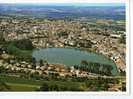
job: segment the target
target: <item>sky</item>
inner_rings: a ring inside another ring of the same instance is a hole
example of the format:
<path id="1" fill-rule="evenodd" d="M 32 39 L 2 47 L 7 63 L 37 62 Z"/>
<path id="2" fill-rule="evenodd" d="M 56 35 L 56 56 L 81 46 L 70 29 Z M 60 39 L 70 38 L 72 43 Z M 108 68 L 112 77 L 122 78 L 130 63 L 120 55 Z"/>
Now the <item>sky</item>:
<path id="1" fill-rule="evenodd" d="M 0 0 L 0 3 L 41 3 L 45 4 L 52 3 L 125 3 L 126 0 Z"/>

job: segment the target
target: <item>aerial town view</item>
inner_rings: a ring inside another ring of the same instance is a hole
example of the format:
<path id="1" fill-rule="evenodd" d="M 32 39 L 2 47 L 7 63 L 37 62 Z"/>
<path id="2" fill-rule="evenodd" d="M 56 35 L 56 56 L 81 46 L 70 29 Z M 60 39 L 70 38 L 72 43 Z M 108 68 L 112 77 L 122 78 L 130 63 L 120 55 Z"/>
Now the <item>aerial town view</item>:
<path id="1" fill-rule="evenodd" d="M 74 92 L 99 92 L 103 91 L 108 92 L 126 92 L 126 50 L 126 17 L 125 4 L 77 4 L 70 4 L 72 3 L 64 4 L 65 3 L 59 4 L 14 4 L 0 3 L 0 91 L 13 92 L 17 91 L 22 92 L 29 92 L 33 91 L 38 92 L 56 91 L 61 92 L 59 91 L 67 92 L 65 91 Z"/>

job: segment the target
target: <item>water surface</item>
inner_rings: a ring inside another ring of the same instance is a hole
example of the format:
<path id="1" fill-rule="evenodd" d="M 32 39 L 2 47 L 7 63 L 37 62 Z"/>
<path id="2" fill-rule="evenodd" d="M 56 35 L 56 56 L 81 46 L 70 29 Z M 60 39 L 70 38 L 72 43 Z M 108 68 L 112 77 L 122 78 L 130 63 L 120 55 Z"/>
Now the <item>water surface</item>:
<path id="1" fill-rule="evenodd" d="M 100 54 L 92 53 L 94 52 L 89 52 L 77 49 L 67 48 L 46 48 L 44 49 L 34 50 L 32 56 L 36 58 L 37 62 L 38 61 L 41 59 L 46 60 L 50 63 L 56 63 L 63 64 L 67 66 L 79 65 L 83 59 L 84 60 L 85 60 L 89 62 L 89 61 L 92 62 L 97 62 L 103 64 L 108 64 L 112 66 L 113 66 L 113 71 L 111 72 L 116 73 L 117 71 L 116 65 L 113 63 L 114 62 L 110 60 L 106 57 Z"/>

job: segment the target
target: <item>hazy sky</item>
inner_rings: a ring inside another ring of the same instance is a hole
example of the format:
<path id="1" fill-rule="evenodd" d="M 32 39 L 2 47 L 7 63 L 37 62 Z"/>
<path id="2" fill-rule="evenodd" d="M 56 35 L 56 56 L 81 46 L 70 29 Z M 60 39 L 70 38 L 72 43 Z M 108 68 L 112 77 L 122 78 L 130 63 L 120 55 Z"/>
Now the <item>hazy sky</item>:
<path id="1" fill-rule="evenodd" d="M 125 3 L 126 0 L 0 0 L 0 3 Z"/>

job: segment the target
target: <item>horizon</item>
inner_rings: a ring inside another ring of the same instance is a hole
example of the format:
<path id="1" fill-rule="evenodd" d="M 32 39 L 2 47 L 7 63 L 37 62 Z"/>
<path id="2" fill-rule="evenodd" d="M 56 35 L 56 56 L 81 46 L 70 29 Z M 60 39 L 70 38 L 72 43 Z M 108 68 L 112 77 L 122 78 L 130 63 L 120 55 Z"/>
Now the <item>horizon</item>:
<path id="1" fill-rule="evenodd" d="M 104 7 L 109 6 L 124 6 L 127 4 L 123 3 L 0 3 L 0 5 L 27 5 L 25 6 L 29 5 L 38 6 L 44 6 L 42 5 L 47 6 L 76 6 L 86 7 L 97 6 L 102 7 L 106 6 Z"/>

